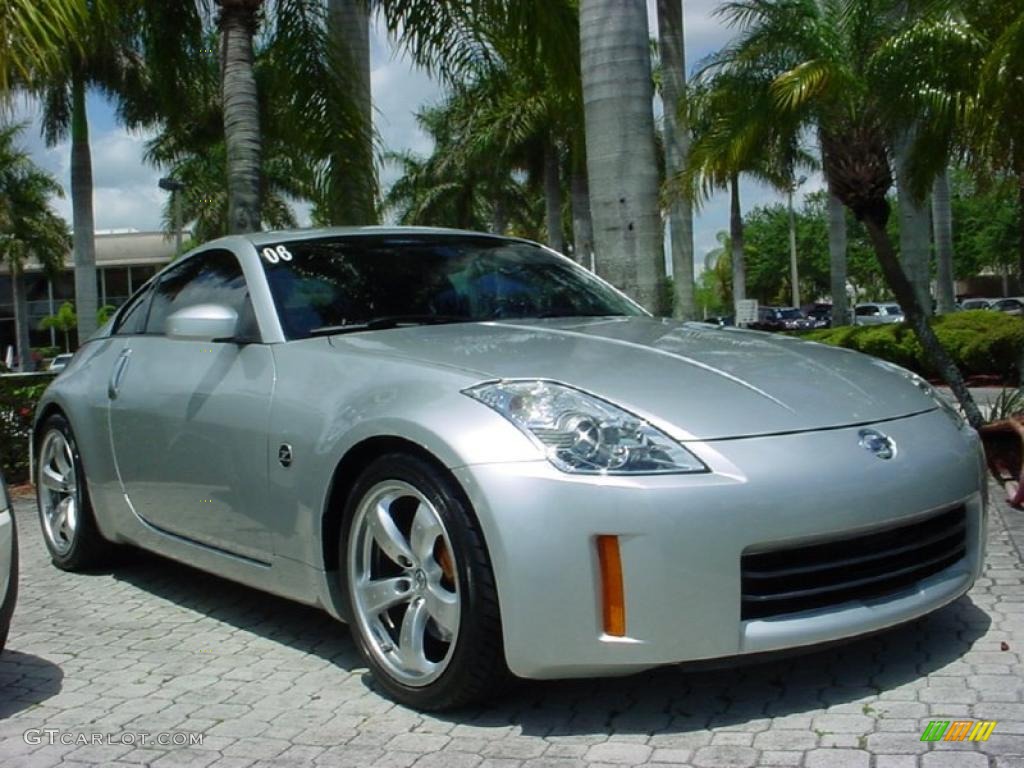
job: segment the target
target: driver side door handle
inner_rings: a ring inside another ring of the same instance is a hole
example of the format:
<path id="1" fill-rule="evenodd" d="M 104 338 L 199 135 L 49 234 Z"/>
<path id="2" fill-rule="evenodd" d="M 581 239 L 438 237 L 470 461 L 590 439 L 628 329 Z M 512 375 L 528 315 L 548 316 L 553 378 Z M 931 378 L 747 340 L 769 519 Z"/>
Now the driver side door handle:
<path id="1" fill-rule="evenodd" d="M 108 396 L 110 400 L 116 399 L 118 395 L 125 370 L 127 367 L 131 353 L 131 348 L 126 348 L 120 355 L 115 363 L 110 380 L 108 384 Z"/>

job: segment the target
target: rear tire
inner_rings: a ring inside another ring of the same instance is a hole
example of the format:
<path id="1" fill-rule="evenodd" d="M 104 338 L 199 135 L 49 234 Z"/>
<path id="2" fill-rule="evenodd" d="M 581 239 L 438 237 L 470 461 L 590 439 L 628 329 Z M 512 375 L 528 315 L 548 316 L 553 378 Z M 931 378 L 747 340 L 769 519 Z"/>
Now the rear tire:
<path id="1" fill-rule="evenodd" d="M 54 565 L 66 571 L 81 571 L 105 565 L 110 561 L 114 548 L 101 534 L 95 521 L 84 471 L 73 432 L 67 419 L 61 414 L 54 414 L 45 421 L 40 432 L 41 438 L 36 470 L 37 501 L 44 540 Z"/>
<path id="2" fill-rule="evenodd" d="M 428 461 L 409 454 L 395 453 L 377 458 L 359 477 L 347 500 L 339 542 L 342 588 L 357 645 L 380 687 L 394 700 L 418 710 L 437 711 L 457 708 L 495 695 L 510 678 L 503 652 L 501 621 L 493 572 L 480 528 L 454 481 Z"/>

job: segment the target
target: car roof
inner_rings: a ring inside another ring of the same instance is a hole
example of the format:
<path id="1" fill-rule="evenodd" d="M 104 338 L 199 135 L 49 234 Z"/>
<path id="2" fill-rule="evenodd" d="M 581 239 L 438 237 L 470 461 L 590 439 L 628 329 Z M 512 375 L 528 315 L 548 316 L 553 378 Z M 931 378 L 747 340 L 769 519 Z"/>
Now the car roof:
<path id="1" fill-rule="evenodd" d="M 453 228 L 398 226 L 357 226 L 355 227 L 334 227 L 280 230 L 242 234 L 235 236 L 248 240 L 257 247 L 269 244 L 301 240 L 334 237 L 357 236 L 406 236 L 410 235 L 425 236 L 449 236 L 499 239 L 504 240 L 519 240 L 501 235 Z"/>

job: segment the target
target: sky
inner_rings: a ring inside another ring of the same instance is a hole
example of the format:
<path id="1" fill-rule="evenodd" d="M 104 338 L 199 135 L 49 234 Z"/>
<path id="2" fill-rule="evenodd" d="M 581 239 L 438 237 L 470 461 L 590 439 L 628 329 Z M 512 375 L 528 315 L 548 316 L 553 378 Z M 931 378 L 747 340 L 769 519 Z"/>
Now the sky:
<path id="1" fill-rule="evenodd" d="M 158 230 L 167 193 L 157 187 L 162 171 L 142 161 L 147 135 L 129 131 L 118 124 L 113 107 L 98 93 L 90 93 L 88 100 L 95 191 L 94 208 L 97 230 L 125 229 Z M 376 23 L 371 32 L 372 93 L 375 107 L 374 122 L 383 148 L 429 154 L 432 144 L 416 125 L 415 114 L 421 107 L 439 101 L 443 94 L 441 86 L 423 71 L 413 67 Z M 729 39 L 731 32 L 714 16 L 715 0 L 685 0 L 687 64 L 690 70 Z M 31 104 L 22 104 L 16 117 L 28 123 L 21 142 L 38 164 L 52 174 L 69 191 L 70 147 L 66 142 L 48 148 L 40 136 L 38 121 Z M 729 205 L 728 196 L 721 193 L 703 205 L 694 218 L 695 260 L 699 269 L 707 252 L 717 246 L 716 233 L 728 229 Z M 747 180 L 740 185 L 744 209 L 780 201 L 779 193 Z M 54 199 L 54 208 L 70 222 L 71 214 L 70 199 Z M 647 0 L 651 36 L 657 35 L 655 0 Z M 381 181 L 386 188 L 395 178 L 394 169 L 382 168 Z M 814 176 L 801 191 L 809 192 L 821 187 L 820 177 Z M 297 205 L 300 224 L 308 224 L 308 208 Z"/>

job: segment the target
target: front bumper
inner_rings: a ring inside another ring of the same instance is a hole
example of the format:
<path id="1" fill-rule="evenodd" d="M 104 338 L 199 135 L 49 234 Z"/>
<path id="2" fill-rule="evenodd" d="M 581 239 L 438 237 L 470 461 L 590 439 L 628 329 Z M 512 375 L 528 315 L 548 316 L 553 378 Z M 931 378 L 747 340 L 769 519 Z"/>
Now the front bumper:
<path id="1" fill-rule="evenodd" d="M 873 425 L 894 439 L 899 449 L 892 460 L 881 460 L 859 445 L 858 428 L 686 444 L 712 471 L 701 475 L 593 478 L 563 474 L 544 461 L 467 466 L 454 470 L 478 514 L 487 543 L 498 588 L 509 669 L 521 677 L 546 678 L 625 674 L 660 665 L 812 645 L 875 631 L 928 613 L 966 593 L 981 570 L 985 534 L 984 467 L 976 434 L 956 428 L 945 414 L 935 412 Z M 744 551 L 825 541 L 884 528 L 961 504 L 967 509 L 966 556 L 955 564 L 902 590 L 880 597 L 758 620 L 741 620 L 741 555 Z M 603 634 L 596 536 L 618 535 L 621 550 L 627 621 L 625 638 Z"/>

